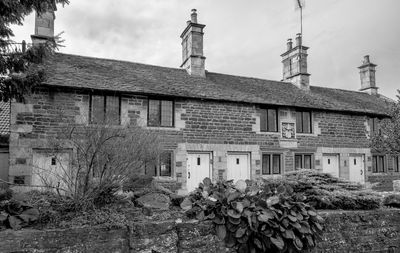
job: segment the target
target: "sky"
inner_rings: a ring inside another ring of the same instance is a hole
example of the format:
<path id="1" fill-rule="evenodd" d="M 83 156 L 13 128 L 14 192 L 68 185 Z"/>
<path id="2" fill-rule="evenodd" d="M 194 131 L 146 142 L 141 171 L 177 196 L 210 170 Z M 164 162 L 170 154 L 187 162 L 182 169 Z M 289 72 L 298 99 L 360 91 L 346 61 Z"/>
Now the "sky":
<path id="1" fill-rule="evenodd" d="M 206 25 L 204 37 L 204 53 L 206 57 L 206 70 L 213 72 L 275 80 L 282 80 L 282 65 L 280 55 L 285 51 L 287 38 L 293 38 L 300 30 L 300 12 L 295 10 L 295 0 L 95 0 L 70 0 L 70 4 L 64 7 L 58 6 L 55 23 L 55 33 L 63 32 L 64 46 L 60 51 L 65 53 L 121 60 L 171 67 L 179 67 L 181 63 L 181 42 L 180 35 L 186 26 L 186 22 L 190 17 L 190 9 L 197 9 L 199 22 Z M 303 44 L 308 47 L 308 71 L 311 75 L 310 85 L 353 90 L 357 90 L 361 88 L 358 66 L 362 65 L 363 55 L 370 55 L 370 61 L 378 65 L 376 75 L 378 92 L 392 98 L 397 94 L 395 90 L 400 88 L 400 38 L 400 0 L 307 0 L 303 15 Z M 34 30 L 34 14 L 25 18 L 24 26 L 13 26 L 16 41 L 29 40 Z"/>

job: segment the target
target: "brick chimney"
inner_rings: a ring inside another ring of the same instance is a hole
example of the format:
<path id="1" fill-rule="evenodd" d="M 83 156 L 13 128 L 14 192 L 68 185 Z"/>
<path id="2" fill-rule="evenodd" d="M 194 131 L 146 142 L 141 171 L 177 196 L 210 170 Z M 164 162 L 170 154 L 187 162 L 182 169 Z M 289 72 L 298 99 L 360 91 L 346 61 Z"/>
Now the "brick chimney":
<path id="1" fill-rule="evenodd" d="M 378 66 L 370 62 L 369 55 L 365 55 L 367 56 L 364 56 L 363 64 L 359 67 L 360 71 L 361 87 L 360 91 L 363 91 L 368 93 L 372 95 L 376 95 L 379 93 L 377 92 L 378 88 L 376 86 L 375 71 L 376 73 L 375 67 Z"/>
<path id="2" fill-rule="evenodd" d="M 205 61 L 206 57 L 204 57 L 203 52 L 203 30 L 205 25 L 197 23 L 197 14 L 196 9 L 192 9 L 191 20 L 187 21 L 187 26 L 184 30 L 181 35 L 182 43 L 182 63 L 180 67 L 186 69 L 189 74 L 195 76 L 205 77 Z"/>
<path id="3" fill-rule="evenodd" d="M 307 58 L 308 54 L 307 53 L 308 47 L 302 46 L 302 38 L 301 34 L 297 34 L 296 39 L 295 46 L 293 47 L 292 39 L 288 39 L 287 44 L 287 51 L 281 55 L 282 59 L 283 67 L 283 81 L 291 82 L 301 89 L 305 90 L 309 90 L 309 84 L 310 74 L 307 73 Z"/>
<path id="4" fill-rule="evenodd" d="M 49 7 L 47 11 L 40 14 L 36 13 L 35 22 L 35 28 L 34 33 L 31 37 L 33 45 L 44 43 L 48 41 L 54 41 L 54 24 L 55 16 L 54 12 L 56 9 L 55 5 L 54 7 Z"/>

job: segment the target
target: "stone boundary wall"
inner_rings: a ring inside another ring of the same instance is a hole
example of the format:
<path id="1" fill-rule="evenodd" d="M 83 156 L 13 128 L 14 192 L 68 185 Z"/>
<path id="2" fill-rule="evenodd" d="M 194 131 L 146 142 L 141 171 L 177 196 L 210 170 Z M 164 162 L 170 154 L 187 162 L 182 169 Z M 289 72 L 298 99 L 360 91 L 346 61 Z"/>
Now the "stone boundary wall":
<path id="1" fill-rule="evenodd" d="M 98 252 L 113 252 L 118 253 L 129 252 L 152 253 L 169 253 L 176 252 L 183 253 L 202 252 L 206 253 L 219 252 L 234 252 L 226 248 L 213 233 L 212 222 L 198 222 L 176 223 L 172 221 L 165 222 L 133 223 L 124 228 L 87 227 L 83 228 L 40 230 L 25 229 L 20 231 L 7 230 L 0 232 L 0 252 L 4 253 L 19 252 L 58 252 L 63 253 Z M 321 212 L 322 217 L 326 218 L 326 227 L 323 239 L 313 253 L 327 252 L 331 253 L 348 252 L 387 252 L 395 253 L 400 252 L 400 209 L 381 209 L 372 211 L 341 211 Z"/>

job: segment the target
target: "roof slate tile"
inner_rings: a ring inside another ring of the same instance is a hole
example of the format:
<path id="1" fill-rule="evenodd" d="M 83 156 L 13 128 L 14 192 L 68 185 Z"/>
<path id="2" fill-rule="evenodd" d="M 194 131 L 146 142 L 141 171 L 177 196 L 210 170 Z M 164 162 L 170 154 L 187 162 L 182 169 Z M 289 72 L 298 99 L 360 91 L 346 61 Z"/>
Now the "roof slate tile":
<path id="1" fill-rule="evenodd" d="M 311 86 L 309 91 L 303 91 L 291 83 L 253 78 L 206 72 L 206 78 L 190 76 L 184 69 L 163 67 L 123 61 L 104 59 L 57 53 L 48 60 L 47 65 L 48 77 L 46 85 L 91 89 L 96 90 L 106 90 L 154 95 L 229 101 L 272 105 L 289 106 L 314 109 L 386 115 L 388 103 L 385 99 L 362 92 Z"/>

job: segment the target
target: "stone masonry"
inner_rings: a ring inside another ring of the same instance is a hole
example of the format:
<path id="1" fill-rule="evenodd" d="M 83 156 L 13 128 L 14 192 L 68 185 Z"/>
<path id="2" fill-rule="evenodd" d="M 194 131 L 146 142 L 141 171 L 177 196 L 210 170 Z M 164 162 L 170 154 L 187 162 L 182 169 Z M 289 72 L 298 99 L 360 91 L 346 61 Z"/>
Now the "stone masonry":
<path id="1" fill-rule="evenodd" d="M 212 153 L 211 166 L 212 171 L 211 176 L 214 180 L 226 178 L 227 161 L 226 156 L 228 152 L 244 152 L 250 154 L 250 174 L 252 179 L 273 176 L 261 175 L 261 157 L 264 152 L 271 152 L 281 154 L 282 166 L 283 173 L 294 170 L 294 154 L 299 153 L 313 153 L 314 168 L 323 171 L 322 158 L 323 154 L 340 154 L 340 167 L 339 176 L 349 178 L 349 154 L 361 154 L 365 155 L 365 169 L 368 177 L 372 179 L 378 177 L 387 183 L 381 190 L 390 189 L 392 176 L 398 177 L 400 173 L 371 173 L 371 154 L 368 144 L 369 132 L 368 117 L 363 115 L 330 112 L 314 110 L 312 114 L 312 134 L 297 134 L 289 139 L 282 137 L 282 124 L 294 124 L 296 120 L 296 109 L 288 107 L 279 107 L 279 117 L 278 132 L 260 132 L 260 106 L 255 104 L 189 99 L 174 99 L 175 115 L 174 127 L 169 128 L 153 127 L 147 127 L 148 96 L 121 93 L 121 119 L 122 125 L 136 123 L 150 130 L 155 131 L 162 135 L 165 149 L 173 152 L 172 171 L 172 177 L 158 179 L 167 182 L 177 181 L 182 184 L 182 190 L 185 191 L 187 177 L 186 170 L 188 151 L 208 152 Z M 89 112 L 90 92 L 77 89 L 60 89 L 47 87 L 41 89 L 26 99 L 25 103 L 13 103 L 11 110 L 10 161 L 10 182 L 17 176 L 24 176 L 27 186 L 31 181 L 33 157 L 34 152 L 46 150 L 49 140 L 56 137 L 71 123 L 88 124 Z"/>

